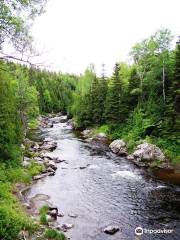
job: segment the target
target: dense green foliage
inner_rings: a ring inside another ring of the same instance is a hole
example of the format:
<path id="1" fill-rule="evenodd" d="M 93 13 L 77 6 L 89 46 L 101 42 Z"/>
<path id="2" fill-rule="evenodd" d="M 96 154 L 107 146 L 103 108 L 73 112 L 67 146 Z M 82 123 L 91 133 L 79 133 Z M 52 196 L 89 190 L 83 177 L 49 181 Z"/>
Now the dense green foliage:
<path id="1" fill-rule="evenodd" d="M 30 181 L 30 177 L 28 173 L 26 173 L 20 168 L 9 167 L 9 168 L 4 164 L 0 163 L 0 239 L 10 240 L 15 239 L 17 239 L 18 233 L 19 235 L 20 230 L 25 229 L 31 231 L 35 230 L 36 226 L 33 223 L 24 212 L 20 204 L 12 193 L 14 187 L 13 184 L 17 182 L 24 182 L 26 183 Z"/>
<path id="2" fill-rule="evenodd" d="M 135 45 L 132 49 L 131 53 L 134 63 L 129 66 L 125 63 L 116 63 L 112 77 L 103 83 L 104 88 L 100 90 L 100 84 L 101 80 L 95 74 L 91 68 L 87 70 L 78 83 L 79 84 L 74 94 L 74 101 L 71 108 L 74 116 L 76 127 L 81 128 L 99 126 L 98 131 L 105 131 L 112 139 L 119 138 L 126 140 L 130 151 L 143 139 L 158 145 L 164 150 L 167 156 L 175 163 L 179 162 L 178 158 L 179 152 L 178 147 L 179 141 L 177 132 L 179 124 L 179 105 L 180 65 L 180 44 L 178 43 L 175 50 L 171 50 L 170 46 L 172 38 L 169 30 L 165 29 L 161 29 L 149 38 Z M 84 85 L 86 80 L 89 85 Z"/>

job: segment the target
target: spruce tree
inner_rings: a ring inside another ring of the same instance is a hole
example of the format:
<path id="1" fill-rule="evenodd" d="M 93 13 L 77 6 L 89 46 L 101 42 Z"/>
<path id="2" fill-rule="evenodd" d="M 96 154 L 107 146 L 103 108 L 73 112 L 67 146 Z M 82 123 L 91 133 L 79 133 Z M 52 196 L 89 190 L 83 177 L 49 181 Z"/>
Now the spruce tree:
<path id="1" fill-rule="evenodd" d="M 93 124 L 97 124 L 100 123 L 101 119 L 101 112 L 100 99 L 99 82 L 97 77 L 95 75 L 94 78 L 93 78 L 91 87 L 90 92 L 90 100 L 89 104 L 91 109 L 92 115 L 92 120 Z"/>
<path id="2" fill-rule="evenodd" d="M 105 115 L 107 123 L 108 122 L 117 123 L 122 122 L 122 121 L 124 118 L 122 102 L 123 98 L 122 83 L 122 81 L 120 77 L 120 68 L 118 63 L 116 63 L 115 66 L 113 75 L 111 80 L 110 81 L 107 95 L 106 104 Z"/>
<path id="3" fill-rule="evenodd" d="M 137 106 L 141 92 L 140 85 L 140 80 L 138 75 L 137 70 L 135 66 L 133 66 L 131 72 L 129 81 L 128 90 L 128 95 L 129 95 L 128 97 L 129 107 L 131 110 Z"/>
<path id="4" fill-rule="evenodd" d="M 174 106 L 174 110 L 177 116 L 178 114 L 179 116 L 180 110 L 180 38 L 179 41 L 178 40 L 176 50 L 175 65 L 175 69 L 173 85 L 173 94 Z"/>
<path id="5" fill-rule="evenodd" d="M 103 123 L 105 119 L 104 118 L 105 109 L 106 99 L 107 92 L 108 86 L 108 81 L 105 75 L 105 68 L 104 70 L 105 65 L 103 63 L 102 68 L 102 74 L 100 79 L 99 80 L 99 105 L 100 117 L 101 115 L 100 123 Z"/>

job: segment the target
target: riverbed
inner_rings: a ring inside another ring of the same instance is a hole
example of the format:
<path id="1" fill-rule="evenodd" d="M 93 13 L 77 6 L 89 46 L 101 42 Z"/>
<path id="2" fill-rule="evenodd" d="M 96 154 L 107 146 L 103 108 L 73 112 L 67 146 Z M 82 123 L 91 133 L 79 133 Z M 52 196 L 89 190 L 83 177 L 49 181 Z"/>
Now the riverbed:
<path id="1" fill-rule="evenodd" d="M 46 128 L 42 130 L 41 137 L 49 137 L 58 142 L 56 151 L 51 152 L 52 156 L 58 156 L 66 161 L 58 164 L 58 168 L 55 176 L 47 177 L 39 181 L 33 185 L 26 198 L 30 199 L 38 194 L 45 194 L 49 196 L 51 201 L 65 216 L 57 219 L 61 224 L 66 223 L 70 223 L 75 226 L 67 232 L 67 236 L 74 240 L 126 240 L 141 239 L 150 240 L 155 239 L 180 240 L 180 189 L 178 186 L 167 184 L 149 176 L 145 170 L 139 168 L 125 158 L 119 157 L 110 152 L 107 146 L 96 143 L 92 143 L 84 140 L 75 133 L 67 123 L 57 123 L 51 128 Z M 135 237 L 135 227 L 141 227 L 144 229 L 168 229 L 173 230 L 172 233 L 160 234 L 143 233 L 139 238 Z M 120 231 L 113 235 L 107 235 L 102 230 L 109 225 L 119 225 Z"/>

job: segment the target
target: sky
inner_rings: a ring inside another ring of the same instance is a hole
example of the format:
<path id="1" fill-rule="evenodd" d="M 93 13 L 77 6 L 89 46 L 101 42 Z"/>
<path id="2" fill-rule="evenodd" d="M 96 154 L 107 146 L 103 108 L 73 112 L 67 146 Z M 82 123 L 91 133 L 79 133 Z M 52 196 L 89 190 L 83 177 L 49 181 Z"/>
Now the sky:
<path id="1" fill-rule="evenodd" d="M 180 0 L 48 0 L 46 7 L 46 12 L 35 20 L 32 31 L 36 48 L 42 54 L 41 58 L 45 65 L 49 66 L 51 70 L 73 73 L 78 74 L 83 73 L 86 67 L 91 63 L 95 64 L 95 69 L 98 75 L 101 74 L 102 64 L 105 64 L 107 75 L 111 74 L 116 61 L 124 61 L 129 62 L 129 53 L 133 45 L 149 36 L 162 27 L 169 28 L 174 36 L 175 41 L 180 33 L 180 20 L 179 16 L 180 6 Z"/>

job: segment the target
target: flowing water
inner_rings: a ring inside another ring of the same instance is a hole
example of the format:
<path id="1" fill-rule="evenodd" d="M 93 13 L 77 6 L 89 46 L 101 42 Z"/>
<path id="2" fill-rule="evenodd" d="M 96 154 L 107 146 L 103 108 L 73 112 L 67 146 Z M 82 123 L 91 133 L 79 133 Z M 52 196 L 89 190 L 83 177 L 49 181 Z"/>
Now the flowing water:
<path id="1" fill-rule="evenodd" d="M 132 163 L 124 158 L 120 158 L 113 154 L 104 146 L 87 142 L 75 135 L 67 123 L 58 123 L 52 128 L 44 129 L 42 133 L 42 137 L 50 137 L 58 142 L 58 148 L 51 154 L 54 156 L 59 156 L 67 161 L 59 164 L 55 176 L 46 178 L 33 185 L 28 195 L 29 200 L 37 194 L 45 194 L 50 196 L 50 201 L 59 208 L 60 212 L 64 212 L 64 217 L 57 220 L 61 223 L 70 223 L 74 224 L 74 228 L 70 229 L 67 234 L 72 240 L 124 240 L 143 239 L 147 240 L 156 239 L 180 239 L 180 188 L 161 182 L 150 177 L 143 170 L 138 168 Z M 172 229 L 174 233 L 164 234 L 144 234 L 139 237 L 135 237 L 134 231 L 137 226 L 148 229 Z M 107 235 L 102 231 L 106 226 L 114 224 L 120 226 L 120 231 L 113 235 Z M 72 213 L 78 216 L 75 218 L 69 217 Z"/>

